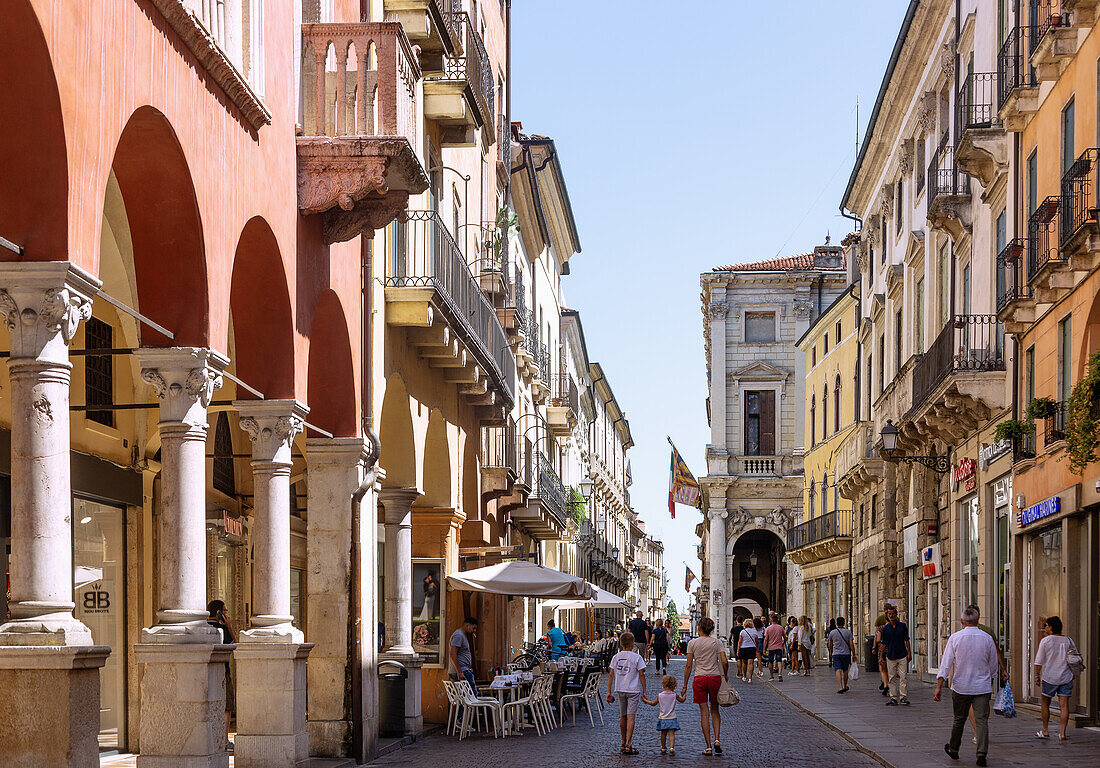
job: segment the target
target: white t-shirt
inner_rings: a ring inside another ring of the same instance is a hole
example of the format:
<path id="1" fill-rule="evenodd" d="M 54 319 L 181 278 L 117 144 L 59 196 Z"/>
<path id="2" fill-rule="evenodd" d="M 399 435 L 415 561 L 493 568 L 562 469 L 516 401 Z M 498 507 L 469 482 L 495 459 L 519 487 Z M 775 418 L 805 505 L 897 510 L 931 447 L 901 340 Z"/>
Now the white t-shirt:
<path id="1" fill-rule="evenodd" d="M 1075 647 L 1071 639 L 1063 635 L 1048 635 L 1041 640 L 1038 647 L 1034 663 L 1041 666 L 1041 680 L 1056 686 L 1073 681 L 1073 675 L 1066 661 L 1066 652 L 1071 648 Z"/>
<path id="2" fill-rule="evenodd" d="M 742 630 L 740 636 L 740 648 L 753 648 L 757 647 L 759 639 L 763 636 L 760 632 L 754 628 L 747 628 Z"/>
<path id="3" fill-rule="evenodd" d="M 641 693 L 642 689 L 638 673 L 645 670 L 647 665 L 643 658 L 636 652 L 623 650 L 615 654 L 610 663 L 610 668 L 614 673 L 614 692 L 619 693 Z"/>

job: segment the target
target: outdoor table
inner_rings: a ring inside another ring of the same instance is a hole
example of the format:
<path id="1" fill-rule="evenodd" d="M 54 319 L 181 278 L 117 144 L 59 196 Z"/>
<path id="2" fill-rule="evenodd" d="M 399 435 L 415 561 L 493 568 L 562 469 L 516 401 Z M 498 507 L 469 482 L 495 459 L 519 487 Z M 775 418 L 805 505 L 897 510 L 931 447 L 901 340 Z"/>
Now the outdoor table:
<path id="1" fill-rule="evenodd" d="M 523 692 L 529 690 L 533 683 L 526 681 L 516 680 L 480 687 L 484 691 L 488 691 L 495 696 L 503 709 L 505 704 L 522 698 Z M 522 733 L 522 729 L 525 725 L 522 721 L 522 710 L 515 708 L 512 718 L 514 722 L 514 728 L 509 728 L 510 723 L 506 720 L 502 722 L 502 727 L 509 733 L 518 734 Z"/>

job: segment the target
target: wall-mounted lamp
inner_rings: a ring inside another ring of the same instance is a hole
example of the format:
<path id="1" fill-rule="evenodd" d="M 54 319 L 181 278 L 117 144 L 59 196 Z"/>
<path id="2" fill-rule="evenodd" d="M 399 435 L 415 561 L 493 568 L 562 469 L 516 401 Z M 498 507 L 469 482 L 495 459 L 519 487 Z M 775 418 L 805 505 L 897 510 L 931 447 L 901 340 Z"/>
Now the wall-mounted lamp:
<path id="1" fill-rule="evenodd" d="M 900 456 L 896 454 L 899 431 L 889 418 L 880 432 L 882 443 L 881 453 L 884 460 L 892 462 L 918 463 L 942 475 L 950 470 L 950 460 L 947 455 L 911 456 Z"/>

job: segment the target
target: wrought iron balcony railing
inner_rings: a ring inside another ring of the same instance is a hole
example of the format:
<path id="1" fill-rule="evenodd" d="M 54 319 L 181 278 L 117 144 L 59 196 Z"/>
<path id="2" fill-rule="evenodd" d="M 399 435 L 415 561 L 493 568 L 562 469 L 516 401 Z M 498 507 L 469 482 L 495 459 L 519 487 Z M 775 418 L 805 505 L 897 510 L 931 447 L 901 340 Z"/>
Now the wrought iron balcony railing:
<path id="1" fill-rule="evenodd" d="M 1042 269 L 1049 264 L 1065 261 L 1059 247 L 1060 199 L 1056 196 L 1047 196 L 1028 219 L 1027 267 L 1027 280 L 1029 285 Z"/>
<path id="2" fill-rule="evenodd" d="M 836 511 L 811 518 L 789 530 L 787 536 L 787 547 L 788 551 L 829 539 L 852 537 L 852 513 L 848 511 Z"/>
<path id="3" fill-rule="evenodd" d="M 525 310 L 523 315 L 520 317 L 520 321 L 525 331 L 525 336 L 523 345 L 532 361 L 532 363 L 537 369 L 540 359 L 539 326 L 533 310 Z"/>
<path id="4" fill-rule="evenodd" d="M 1017 462 L 1035 458 L 1036 454 L 1035 444 L 1036 438 L 1034 432 L 1029 432 L 1019 437 L 1013 439 L 1013 461 Z"/>
<path id="5" fill-rule="evenodd" d="M 1031 292 L 1024 275 L 1024 260 L 1025 244 L 1023 238 L 1014 238 L 1005 247 L 998 256 L 996 262 L 997 304 L 997 311 L 1000 312 L 1013 301 L 1030 299 Z"/>
<path id="6" fill-rule="evenodd" d="M 535 467 L 535 484 L 530 498 L 535 499 L 548 511 L 549 511 L 563 527 L 566 523 L 566 492 L 557 472 L 549 460 L 539 451 L 536 456 Z"/>
<path id="7" fill-rule="evenodd" d="M 491 133 L 494 120 L 494 82 L 489 59 L 483 40 L 471 22 L 468 13 L 450 13 L 450 23 L 457 32 L 457 36 L 462 45 L 462 53 L 443 54 L 443 74 L 426 78 L 439 81 L 464 82 L 469 87 L 481 113 L 481 124 L 488 126 Z"/>
<path id="8" fill-rule="evenodd" d="M 1028 0 L 1029 11 L 1031 24 L 1029 28 L 1029 55 L 1034 52 L 1043 37 L 1050 29 L 1069 26 L 1069 14 L 1062 11 L 1061 0 Z"/>
<path id="9" fill-rule="evenodd" d="M 551 383 L 550 370 L 551 361 L 549 352 L 545 344 L 540 344 L 539 369 L 539 379 L 548 389 Z"/>
<path id="10" fill-rule="evenodd" d="M 396 22 L 360 22 L 302 24 L 303 60 L 314 67 L 303 75 L 304 134 L 308 136 L 404 136 L 412 140 L 416 135 L 416 82 L 420 77 L 420 70 L 411 45 L 401 25 Z M 334 62 L 334 70 L 328 70 L 328 61 Z M 372 63 L 371 49 L 375 52 Z"/>
<path id="11" fill-rule="evenodd" d="M 568 373 L 562 372 L 553 376 L 552 386 L 551 405 L 559 407 L 567 407 L 575 414 L 579 414 L 579 393 L 576 383 Z"/>
<path id="12" fill-rule="evenodd" d="M 514 280 L 512 284 L 512 305 L 515 307 L 517 316 L 526 323 L 527 313 L 525 285 L 524 281 L 522 268 L 517 264 L 514 268 Z M 526 333 L 528 327 L 524 326 L 523 330 Z"/>
<path id="13" fill-rule="evenodd" d="M 955 143 L 959 144 L 965 131 L 975 129 L 1000 128 L 1002 124 L 997 111 L 997 73 L 970 73 L 963 78 L 956 97 Z"/>
<path id="14" fill-rule="evenodd" d="M 970 181 L 968 176 L 957 168 L 954 161 L 954 147 L 948 143 L 949 134 L 945 131 L 936 150 L 933 154 L 929 164 L 927 173 L 928 195 L 928 206 L 931 207 L 938 196 L 943 195 L 966 195 L 970 193 Z"/>
<path id="15" fill-rule="evenodd" d="M 915 408 L 924 405 L 931 394 L 950 374 L 963 371 L 1005 371 L 1003 326 L 995 315 L 966 315 L 958 314 L 946 325 L 917 363 L 913 373 L 913 401 Z"/>
<path id="16" fill-rule="evenodd" d="M 1031 27 L 1021 26 L 1010 30 L 998 54 L 998 62 L 997 81 L 999 96 L 998 108 L 1003 107 L 1016 89 L 1021 88 L 1035 87 L 1037 83 L 1036 73 L 1030 65 L 1029 58 L 1030 51 L 1027 42 L 1032 35 Z"/>
<path id="17" fill-rule="evenodd" d="M 1078 159 L 1067 169 L 1061 180 L 1060 235 L 1060 245 L 1063 250 L 1087 225 L 1096 225 L 1098 221 L 1098 185 L 1100 181 L 1100 149 L 1091 148 L 1084 151 Z"/>
<path id="18" fill-rule="evenodd" d="M 518 472 L 517 451 L 517 427 L 515 421 L 509 416 L 504 425 L 485 428 L 482 449 L 482 464 L 486 467 L 506 468 Z"/>
<path id="19" fill-rule="evenodd" d="M 1054 404 L 1054 409 L 1051 415 L 1044 417 L 1044 446 L 1048 446 L 1054 443 L 1065 439 L 1067 404 L 1064 402 L 1059 402 Z"/>
<path id="20" fill-rule="evenodd" d="M 471 273 L 461 250 L 437 213 L 433 211 L 408 211 L 408 221 L 402 225 L 404 246 L 397 248 L 385 284 L 389 287 L 432 287 L 440 299 L 441 308 L 460 334 L 498 390 L 506 395 L 510 404 L 514 402 L 515 362 L 504 331 L 493 307 L 483 293 L 475 277 Z"/>

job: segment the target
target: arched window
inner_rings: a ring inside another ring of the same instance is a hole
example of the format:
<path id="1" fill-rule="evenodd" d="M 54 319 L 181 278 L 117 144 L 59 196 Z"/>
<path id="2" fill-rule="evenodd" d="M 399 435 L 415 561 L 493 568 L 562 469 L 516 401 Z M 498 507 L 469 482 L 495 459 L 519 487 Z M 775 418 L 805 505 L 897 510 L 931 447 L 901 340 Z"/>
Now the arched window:
<path id="1" fill-rule="evenodd" d="M 812 477 L 811 479 L 808 497 L 808 512 L 807 519 L 812 519 L 815 515 L 815 489 Z"/>
<path id="2" fill-rule="evenodd" d="M 828 514 L 828 489 L 827 474 L 822 477 L 821 486 L 821 512 L 822 516 Z"/>
<path id="3" fill-rule="evenodd" d="M 838 372 L 835 380 L 833 397 L 834 399 L 834 432 L 840 431 L 841 425 L 841 380 Z"/>
<path id="4" fill-rule="evenodd" d="M 821 420 L 822 430 L 822 439 L 825 440 L 829 434 L 828 427 L 828 410 L 827 406 L 828 402 L 828 389 L 827 383 L 823 391 Z"/>
<path id="5" fill-rule="evenodd" d="M 810 444 L 812 448 L 816 443 L 816 397 L 811 394 L 810 413 Z"/>
<path id="6" fill-rule="evenodd" d="M 228 496 L 235 496 L 235 476 L 234 469 L 233 448 L 229 422 L 226 412 L 222 411 L 218 415 L 215 428 L 211 479 L 213 488 Z"/>

